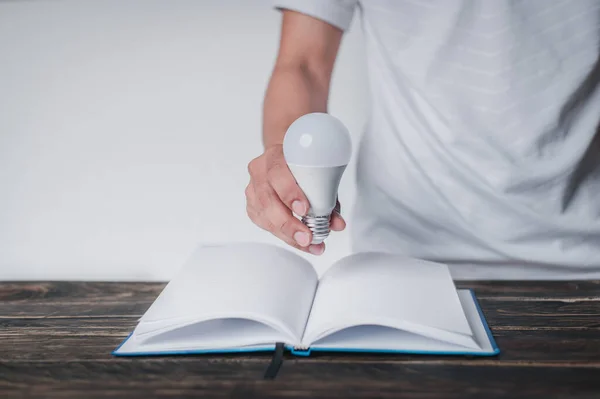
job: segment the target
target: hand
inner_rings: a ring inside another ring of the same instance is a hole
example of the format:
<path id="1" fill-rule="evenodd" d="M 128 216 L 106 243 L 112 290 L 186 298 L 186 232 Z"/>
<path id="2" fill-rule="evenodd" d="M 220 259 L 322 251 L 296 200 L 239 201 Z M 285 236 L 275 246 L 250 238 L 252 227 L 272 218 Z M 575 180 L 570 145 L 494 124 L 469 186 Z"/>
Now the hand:
<path id="1" fill-rule="evenodd" d="M 284 159 L 282 145 L 274 145 L 266 149 L 264 153 L 250 162 L 248 166 L 250 181 L 245 191 L 247 203 L 247 214 L 254 223 L 261 228 L 270 232 L 280 239 L 297 249 L 316 255 L 323 254 L 325 247 L 324 243 L 311 245 L 312 233 L 293 213 L 299 216 L 304 216 L 309 208 L 309 203 L 305 195 L 297 184 Z M 331 231 L 342 231 L 346 225 L 339 212 L 339 201 L 331 219 Z"/>

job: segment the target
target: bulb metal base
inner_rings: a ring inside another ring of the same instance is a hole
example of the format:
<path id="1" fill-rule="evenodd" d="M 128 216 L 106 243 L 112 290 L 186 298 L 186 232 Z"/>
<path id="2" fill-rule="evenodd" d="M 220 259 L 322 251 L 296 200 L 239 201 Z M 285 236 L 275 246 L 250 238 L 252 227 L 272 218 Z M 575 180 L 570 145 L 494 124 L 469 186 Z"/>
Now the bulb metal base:
<path id="1" fill-rule="evenodd" d="M 319 244 L 323 242 L 329 235 L 330 231 L 330 219 L 331 215 L 321 216 L 312 216 L 308 215 L 303 217 L 302 218 L 302 222 L 311 230 L 313 238 L 312 239 L 311 244 Z"/>

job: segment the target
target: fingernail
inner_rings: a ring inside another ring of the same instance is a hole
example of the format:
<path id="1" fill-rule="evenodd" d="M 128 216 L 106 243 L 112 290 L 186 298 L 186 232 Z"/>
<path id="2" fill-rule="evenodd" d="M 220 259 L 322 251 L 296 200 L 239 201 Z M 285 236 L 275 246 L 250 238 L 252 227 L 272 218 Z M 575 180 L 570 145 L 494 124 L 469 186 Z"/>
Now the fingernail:
<path id="1" fill-rule="evenodd" d="M 306 209 L 305 208 L 304 204 L 300 201 L 294 201 L 292 204 L 292 208 L 293 212 L 300 216 L 305 216 Z"/>
<path id="2" fill-rule="evenodd" d="M 323 254 L 324 250 L 324 246 L 322 245 L 310 245 L 308 249 L 311 254 L 315 255 L 319 255 Z"/>
<path id="3" fill-rule="evenodd" d="M 308 245 L 309 243 L 309 238 L 308 234 L 304 232 L 299 231 L 294 234 L 294 239 L 300 246 L 304 247 Z"/>

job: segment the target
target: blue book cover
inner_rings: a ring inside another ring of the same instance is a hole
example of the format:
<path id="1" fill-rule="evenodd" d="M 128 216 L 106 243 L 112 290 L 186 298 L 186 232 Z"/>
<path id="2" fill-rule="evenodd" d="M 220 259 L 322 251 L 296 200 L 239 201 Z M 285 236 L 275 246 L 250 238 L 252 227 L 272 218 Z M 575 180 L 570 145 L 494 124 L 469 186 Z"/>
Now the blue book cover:
<path id="1" fill-rule="evenodd" d="M 114 356 L 137 356 L 264 352 L 284 348 L 297 356 L 307 356 L 316 352 L 350 352 L 425 354 L 484 356 L 497 355 L 499 351 L 473 290 L 457 289 L 446 265 L 399 255 L 379 253 L 359 253 L 344 257 L 333 264 L 320 277 L 309 261 L 284 248 L 254 243 L 240 243 L 198 247 L 141 318 L 130 336 L 113 351 Z"/>
<path id="2" fill-rule="evenodd" d="M 494 356 L 499 354 L 500 350 L 496 343 L 482 310 L 473 290 L 463 290 L 468 292 L 477 313 L 477 319 L 473 325 L 479 326 L 479 330 L 483 330 L 485 334 L 478 334 L 481 342 L 481 349 L 473 350 L 456 347 L 444 350 L 437 350 L 425 347 L 418 349 L 402 349 L 402 342 L 397 342 L 398 348 L 394 349 L 359 347 L 335 347 L 319 346 L 300 349 L 291 345 L 285 345 L 285 349 L 297 356 L 309 356 L 313 352 L 327 352 L 387 354 L 439 355 L 472 356 Z M 111 353 L 116 356 L 130 357 L 143 356 L 166 356 L 189 355 L 242 353 L 273 352 L 277 343 L 256 346 L 206 349 L 198 349 L 191 347 L 186 349 L 170 350 L 160 350 L 148 351 L 144 350 L 124 351 L 119 351 L 128 341 L 132 337 L 132 333 Z"/>

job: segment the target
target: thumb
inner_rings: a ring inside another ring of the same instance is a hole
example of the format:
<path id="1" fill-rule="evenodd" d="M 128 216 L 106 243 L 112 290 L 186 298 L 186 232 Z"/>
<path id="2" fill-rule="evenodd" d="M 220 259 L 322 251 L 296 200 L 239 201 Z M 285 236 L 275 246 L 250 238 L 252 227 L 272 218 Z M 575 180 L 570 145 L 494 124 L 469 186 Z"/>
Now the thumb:
<path id="1" fill-rule="evenodd" d="M 341 206 L 339 202 L 340 201 L 336 201 L 336 206 L 333 211 L 331 217 L 330 227 L 332 231 L 341 231 L 345 229 L 346 225 L 346 223 L 344 219 L 341 215 Z"/>

